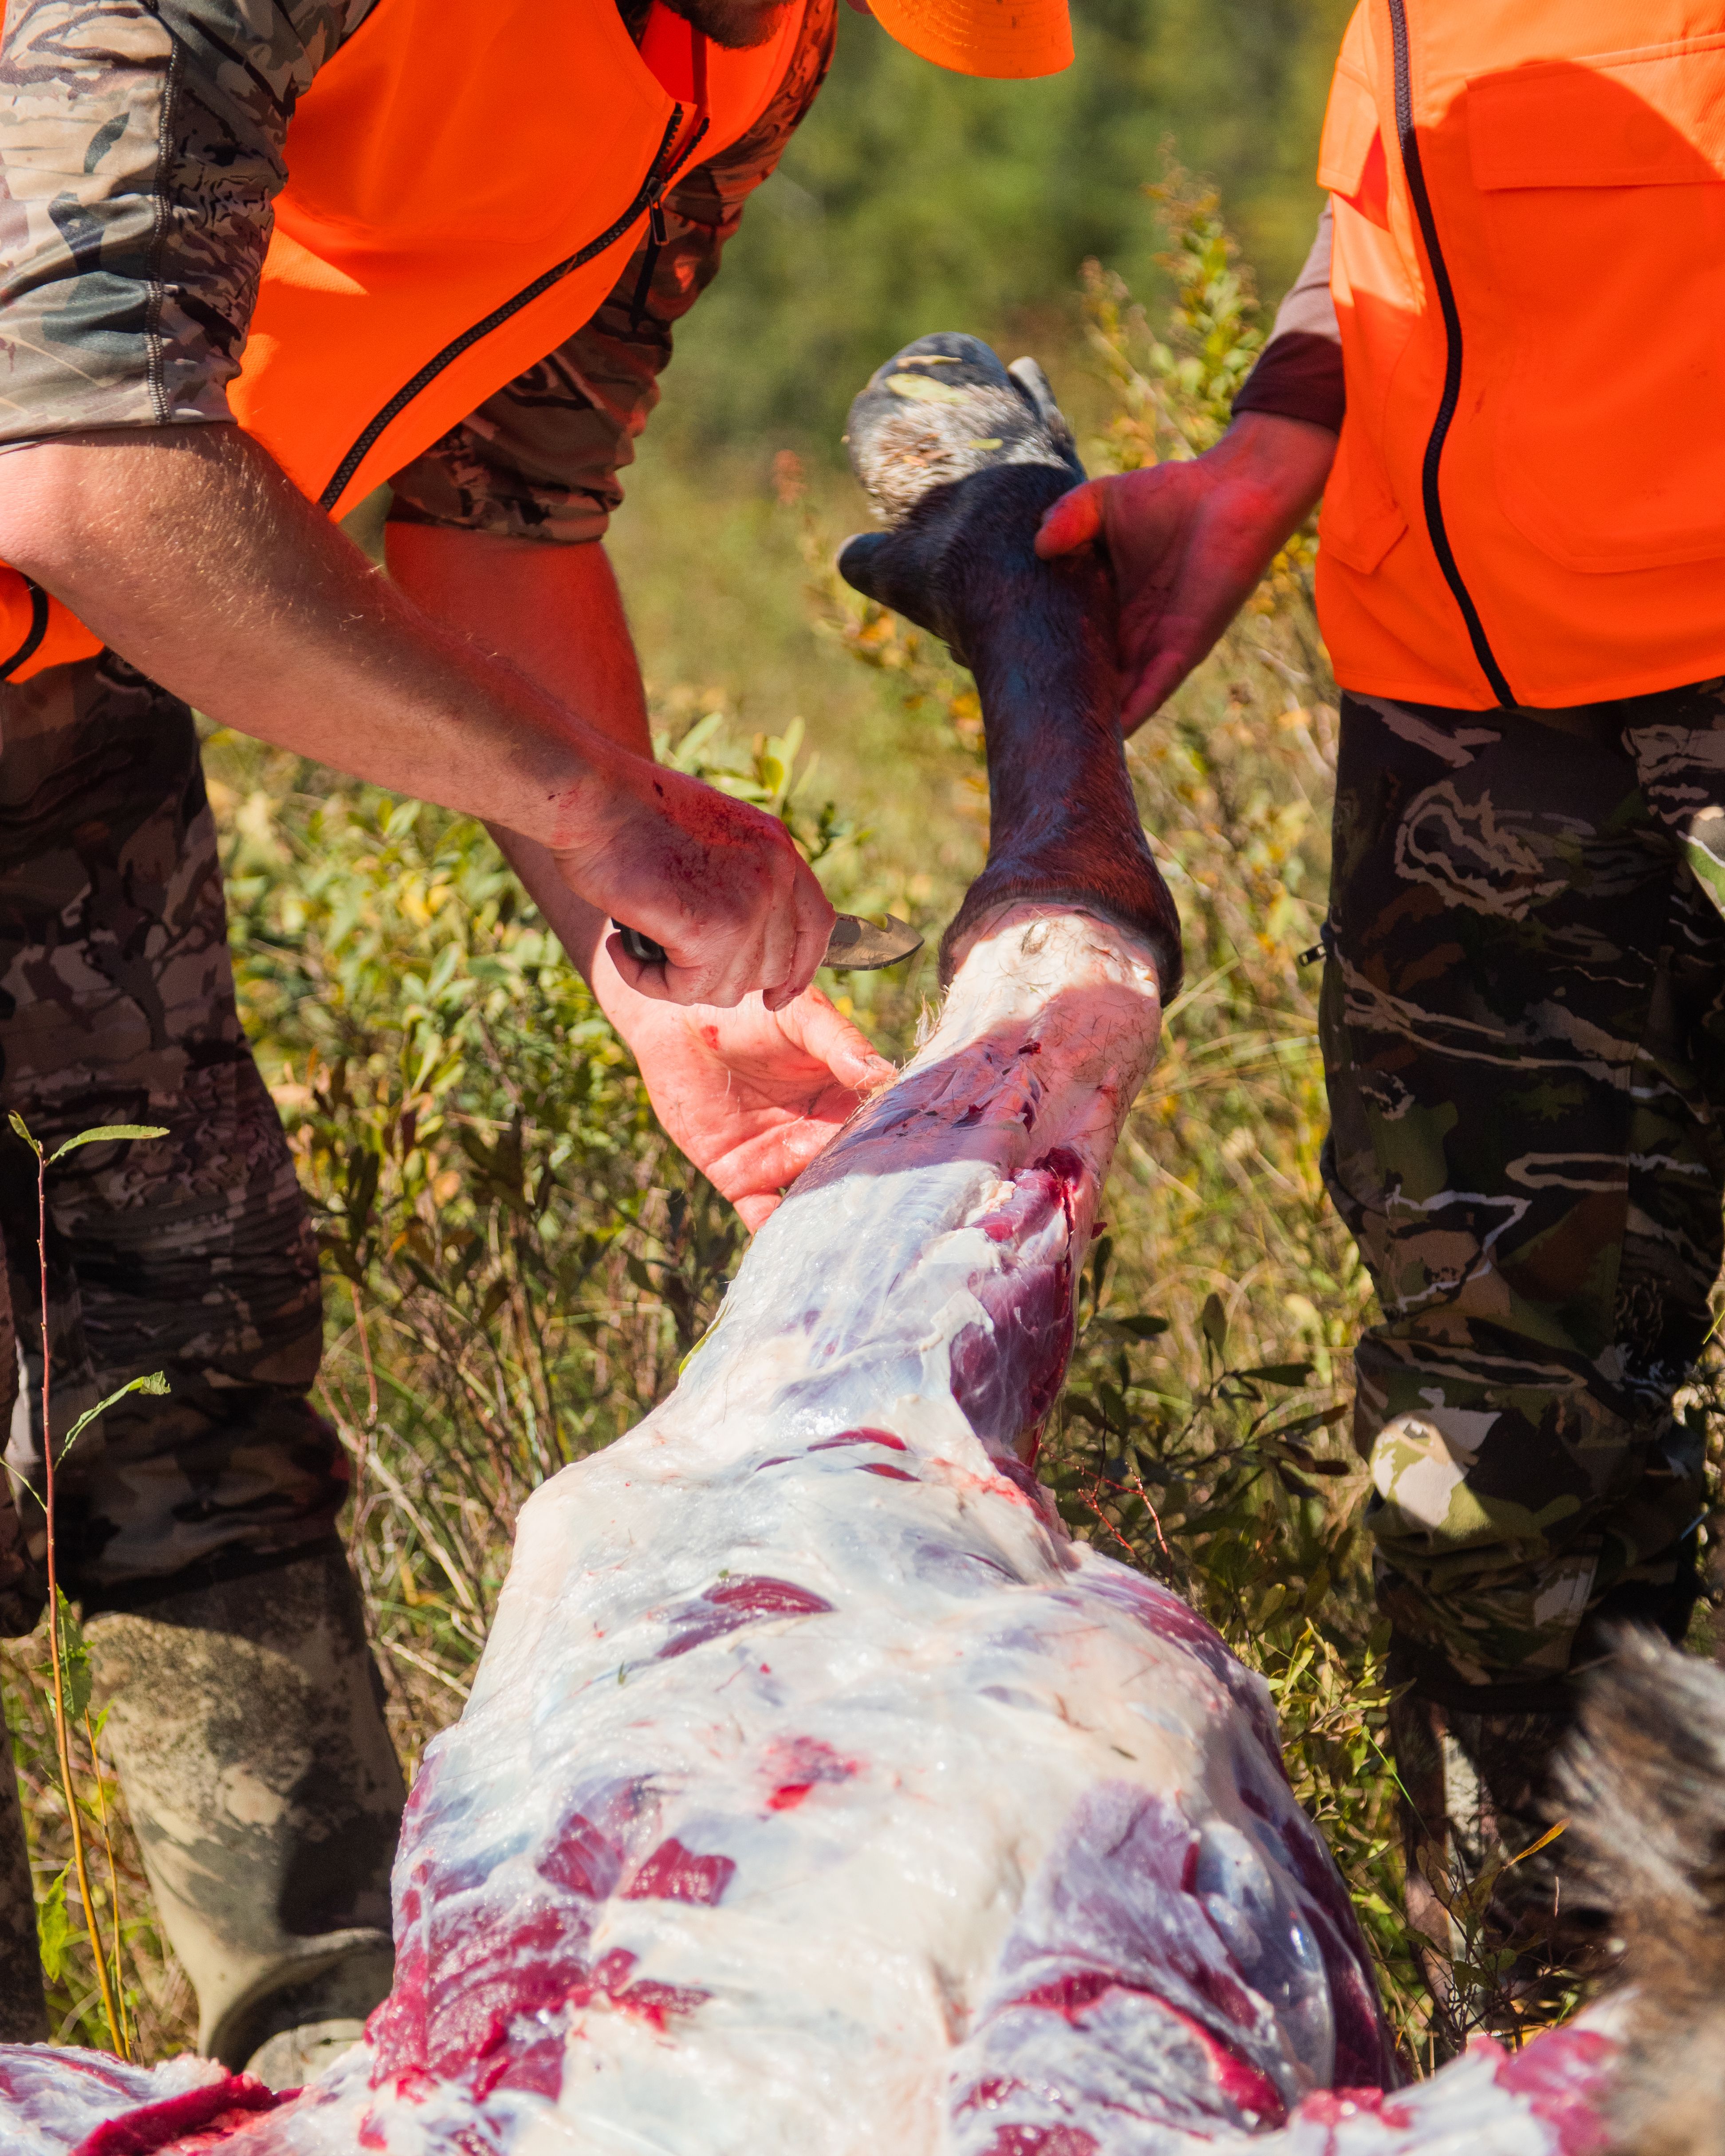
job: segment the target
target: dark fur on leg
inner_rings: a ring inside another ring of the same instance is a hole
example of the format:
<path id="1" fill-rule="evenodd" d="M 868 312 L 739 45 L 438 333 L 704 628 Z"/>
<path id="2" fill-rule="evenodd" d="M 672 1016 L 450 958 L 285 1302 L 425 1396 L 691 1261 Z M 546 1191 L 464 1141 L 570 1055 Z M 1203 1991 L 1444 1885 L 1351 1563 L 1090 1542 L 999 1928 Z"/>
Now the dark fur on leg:
<path id="1" fill-rule="evenodd" d="M 1639 1628 L 1619 1632 L 1611 1663 L 1590 1681 L 1580 1712 L 1580 1728 L 1558 1773 L 1559 1794 L 1570 1815 L 1566 1879 L 1585 1898 L 1609 1911 L 1620 1952 L 1615 1981 L 1635 1988 L 1630 2041 L 1609 2115 L 1614 2150 L 1625 2156 L 1725 2156 L 1725 1669 L 1676 1650 L 1651 1631 Z"/>
<path id="2" fill-rule="evenodd" d="M 1178 913 L 1142 836 L 1125 765 L 1114 652 L 1115 602 L 1107 566 L 1093 552 L 1046 564 L 1034 555 L 1034 536 L 1045 507 L 1084 476 L 1068 430 L 1034 362 L 1020 360 L 1010 372 L 978 339 L 945 333 L 919 339 L 880 368 L 851 408 L 848 439 L 853 466 L 891 530 L 852 539 L 839 555 L 839 570 L 854 586 L 942 637 L 976 676 L 984 718 L 991 806 L 989 860 L 942 942 L 942 977 L 948 978 L 983 918 L 1003 905 L 1025 898 L 1089 906 L 1143 936 L 1155 954 L 1165 1001 L 1178 993 L 1181 968 Z"/>

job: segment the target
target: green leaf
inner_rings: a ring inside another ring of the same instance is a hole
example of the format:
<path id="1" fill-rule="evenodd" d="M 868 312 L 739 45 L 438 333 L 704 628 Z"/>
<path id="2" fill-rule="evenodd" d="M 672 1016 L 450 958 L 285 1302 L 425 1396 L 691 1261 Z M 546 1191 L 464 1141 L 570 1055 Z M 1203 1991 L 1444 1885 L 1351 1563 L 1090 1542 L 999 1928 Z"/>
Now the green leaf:
<path id="1" fill-rule="evenodd" d="M 133 1378 L 115 1390 L 96 1405 L 79 1417 L 66 1438 L 59 1455 L 56 1465 L 63 1464 L 74 1443 L 87 1426 L 123 1397 L 133 1393 L 166 1397 L 172 1389 L 164 1373 L 159 1371 Z"/>
<path id="2" fill-rule="evenodd" d="M 13 1129 L 31 1148 L 40 1158 L 42 1149 L 29 1131 L 23 1118 L 16 1111 L 9 1111 L 8 1120 Z"/>
<path id="3" fill-rule="evenodd" d="M 1165 1317 L 1147 1314 L 1122 1317 L 1106 1317 L 1100 1321 L 1105 1327 L 1137 1340 L 1147 1341 L 1158 1337 L 1168 1331 L 1171 1322 Z"/>
<path id="4" fill-rule="evenodd" d="M 1264 1434 L 1267 1440 L 1283 1440 L 1301 1437 L 1321 1428 L 1331 1427 L 1343 1420 L 1350 1412 L 1350 1403 L 1343 1400 L 1325 1409 L 1296 1417 Z"/>
<path id="5" fill-rule="evenodd" d="M 39 1955 L 44 1974 L 50 1984 L 59 1982 L 73 1928 L 66 1903 L 66 1885 L 70 1866 L 69 1861 L 39 1902 L 36 1912 Z"/>
<path id="6" fill-rule="evenodd" d="M 91 1690 L 90 1660 L 80 1624 L 63 1592 L 57 1589 L 59 1654 L 62 1687 L 69 1721 L 80 1721 L 89 1705 Z"/>
<path id="7" fill-rule="evenodd" d="M 1201 1313 L 1200 1326 L 1204 1336 L 1219 1358 L 1224 1347 L 1228 1322 L 1225 1309 L 1219 1295 L 1213 1291 L 1207 1297 Z"/>
<path id="8" fill-rule="evenodd" d="M 120 1124 L 91 1128 L 79 1133 L 62 1144 L 49 1158 L 50 1165 L 76 1148 L 94 1142 L 120 1142 L 160 1137 L 168 1135 L 168 1127 Z M 18 1118 L 13 1116 L 13 1122 L 21 1129 Z"/>
<path id="9" fill-rule="evenodd" d="M 1315 1366 L 1309 1363 L 1279 1363 L 1257 1366 L 1234 1373 L 1241 1378 L 1259 1379 L 1272 1383 L 1292 1386 L 1304 1384 L 1311 1376 Z"/>

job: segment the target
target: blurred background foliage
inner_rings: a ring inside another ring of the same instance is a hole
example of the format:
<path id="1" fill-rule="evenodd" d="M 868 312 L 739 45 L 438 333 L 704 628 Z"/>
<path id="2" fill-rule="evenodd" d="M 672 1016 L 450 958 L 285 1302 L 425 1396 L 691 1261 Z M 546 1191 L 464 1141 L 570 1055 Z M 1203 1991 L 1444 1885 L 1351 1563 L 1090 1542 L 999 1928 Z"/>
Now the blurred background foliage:
<path id="1" fill-rule="evenodd" d="M 983 82 L 935 69 L 891 41 L 872 20 L 840 6 L 839 59 L 813 112 L 748 209 L 718 280 L 680 332 L 675 382 L 655 432 L 706 451 L 792 444 L 834 464 L 847 403 L 873 367 L 900 345 L 935 326 L 960 327 L 1043 350 L 1070 335 L 1070 294 L 1083 261 L 1100 257 L 1148 300 L 1156 297 L 1162 236 L 1141 186 L 1158 172 L 1163 146 L 1219 186 L 1246 259 L 1271 294 L 1286 288 L 1305 258 L 1321 200 L 1313 177 L 1318 128 L 1349 0 L 1073 0 L 1076 64 L 1060 76 L 1030 82 Z"/>
<path id="2" fill-rule="evenodd" d="M 641 649 L 662 754 L 784 814 L 839 903 L 905 914 L 929 932 L 923 959 L 898 972 L 825 981 L 890 1055 L 904 1056 L 935 988 L 932 947 L 987 851 L 988 806 L 976 696 L 940 646 L 847 591 L 829 566 L 838 542 L 867 515 L 835 447 L 847 400 L 898 343 L 932 328 L 968 328 L 1044 358 L 1095 471 L 1194 454 L 1214 438 L 1264 331 L 1257 284 L 1273 296 L 1303 259 L 1317 199 L 1308 176 L 1343 6 L 1314 0 L 1080 0 L 1078 67 L 1051 85 L 991 85 L 936 75 L 847 13 L 835 76 L 689 323 L 610 540 Z M 347 1529 L 408 1772 L 465 1697 L 524 1496 L 549 1472 L 610 1440 L 663 1395 L 716 1307 L 746 1240 L 736 1218 L 659 1135 L 631 1064 L 479 828 L 222 733 L 206 752 L 225 850 L 242 1006 L 290 1133 L 328 1255 L 324 1404 L 351 1455 L 356 1492 Z M 1337 701 L 1312 610 L 1310 534 L 1294 542 L 1216 653 L 1130 747 L 1144 824 L 1183 911 L 1189 982 L 1122 1140 L 1080 1306 L 1081 1332 L 1067 1394 L 1045 1436 L 1043 1466 L 1072 1531 L 1168 1580 L 1200 1606 L 1276 1691 L 1295 1787 L 1335 1848 L 1371 1940 L 1405 2056 L 1427 2066 L 1475 2025 L 1517 2031 L 1526 2014 L 1459 1921 L 1454 2011 L 1435 2015 L 1402 1919 L 1381 1653 L 1358 1522 L 1364 1476 L 1344 1439 L 1352 1343 L 1370 1293 L 1317 1173 L 1326 1117 L 1314 1024 Z M 67 1856 L 38 1640 L 7 1649 L 8 1709 L 32 1828 L 59 2034 L 99 2040 L 88 1954 L 57 1887 Z M 113 1888 L 141 2051 L 155 2056 L 190 2040 L 189 1991 L 160 1940 L 122 1818 Z M 1190 166 L 1221 177 L 1236 252 L 1216 201 L 1163 160 L 1164 136 Z"/>

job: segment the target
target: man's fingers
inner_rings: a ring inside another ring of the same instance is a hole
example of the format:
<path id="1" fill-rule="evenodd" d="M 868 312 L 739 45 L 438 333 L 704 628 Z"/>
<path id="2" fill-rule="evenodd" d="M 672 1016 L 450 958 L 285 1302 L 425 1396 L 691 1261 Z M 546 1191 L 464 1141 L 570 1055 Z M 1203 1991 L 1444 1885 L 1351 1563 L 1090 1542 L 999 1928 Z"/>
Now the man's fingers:
<path id="1" fill-rule="evenodd" d="M 757 1232 L 783 1201 L 778 1194 L 744 1197 L 735 1200 L 735 1209 L 751 1234 Z"/>
<path id="2" fill-rule="evenodd" d="M 1122 730 L 1128 735 L 1161 706 L 1208 654 L 1229 617 L 1223 612 L 1214 620 L 1199 617 L 1183 608 L 1170 608 L 1137 625 L 1127 621 L 1122 624 L 1131 638 L 1124 655 L 1130 670 L 1122 697 L 1121 717 Z"/>
<path id="3" fill-rule="evenodd" d="M 1051 559 L 1073 552 L 1093 542 L 1102 530 L 1101 491 L 1113 483 L 1111 479 L 1086 481 L 1055 501 L 1045 513 L 1034 543 L 1039 558 Z"/>
<path id="4" fill-rule="evenodd" d="M 808 989 L 824 958 L 836 913 L 810 872 L 803 867 L 799 858 L 797 882 L 787 924 L 794 932 L 790 952 L 777 985 L 767 990 L 762 999 L 768 1010 L 776 1013 L 787 1008 Z"/>
<path id="5" fill-rule="evenodd" d="M 866 1096 L 897 1075 L 896 1066 L 877 1052 L 861 1030 L 839 1012 L 825 995 L 816 989 L 804 994 L 786 1009 L 780 1021 L 783 1031 L 809 1055 L 822 1063 L 843 1086 Z"/>
<path id="6" fill-rule="evenodd" d="M 741 1002 L 748 991 L 729 983 L 726 970 L 711 964 L 681 965 L 670 957 L 665 963 L 645 964 L 629 955 L 614 931 L 607 937 L 604 947 L 619 976 L 629 988 L 646 998 L 674 1005 L 711 1004 L 728 1009 Z"/>
<path id="7" fill-rule="evenodd" d="M 646 963 L 630 955 L 619 933 L 614 931 L 608 935 L 603 947 L 619 977 L 636 993 L 659 1000 L 672 1000 L 666 978 L 667 967 L 660 963 Z"/>
<path id="8" fill-rule="evenodd" d="M 894 1081 L 898 1075 L 897 1066 L 862 1041 L 859 1046 L 848 1041 L 835 1045 L 827 1056 L 828 1067 L 840 1083 L 865 1098 Z"/>
<path id="9" fill-rule="evenodd" d="M 1179 654 L 1163 650 L 1146 665 L 1129 687 L 1122 701 L 1120 717 L 1122 732 L 1130 734 L 1156 712 L 1190 670 L 1190 662 Z"/>

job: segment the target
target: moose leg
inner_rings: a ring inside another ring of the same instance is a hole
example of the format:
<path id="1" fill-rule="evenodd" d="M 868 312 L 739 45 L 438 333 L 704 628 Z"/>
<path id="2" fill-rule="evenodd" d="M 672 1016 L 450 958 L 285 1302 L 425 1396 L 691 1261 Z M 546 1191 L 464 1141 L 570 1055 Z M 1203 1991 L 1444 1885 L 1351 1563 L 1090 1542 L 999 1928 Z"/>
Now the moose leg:
<path id="1" fill-rule="evenodd" d="M 1084 475 L 1070 434 L 1035 363 L 1022 360 L 1010 371 L 978 339 L 943 333 L 917 340 L 880 368 L 851 408 L 848 438 L 853 466 L 891 530 L 852 539 L 839 555 L 839 570 L 854 586 L 939 634 L 976 675 L 984 719 L 991 807 L 989 858 L 942 942 L 942 976 L 949 981 L 983 921 L 1009 902 L 1073 903 L 1101 912 L 1145 938 L 1156 955 L 1165 1002 L 1178 993 L 1180 965 L 1178 913 L 1144 840 L 1123 758 L 1110 573 L 1093 554 L 1041 562 L 1033 547 L 1042 511 Z"/>

